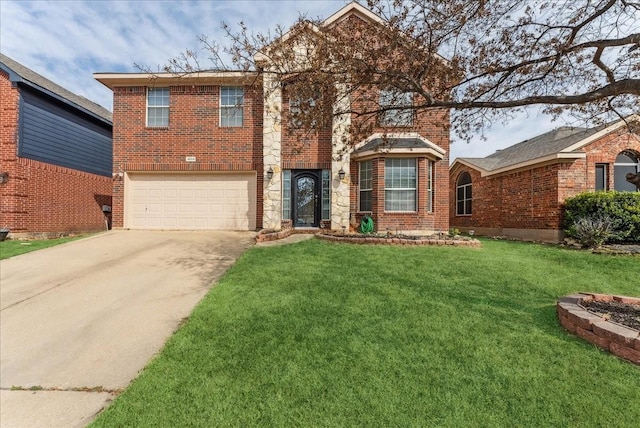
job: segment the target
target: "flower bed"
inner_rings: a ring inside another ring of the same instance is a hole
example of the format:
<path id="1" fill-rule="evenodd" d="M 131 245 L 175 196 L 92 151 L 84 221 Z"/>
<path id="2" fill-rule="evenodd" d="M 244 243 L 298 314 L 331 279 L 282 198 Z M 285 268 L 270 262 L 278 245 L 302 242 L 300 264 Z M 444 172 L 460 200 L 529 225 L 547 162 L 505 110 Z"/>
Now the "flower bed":
<path id="1" fill-rule="evenodd" d="M 396 245 L 436 245 L 443 246 L 447 245 L 480 248 L 482 243 L 479 240 L 468 237 L 456 235 L 452 236 L 445 234 L 439 234 L 427 236 L 400 235 L 372 234 L 343 234 L 339 232 L 324 232 L 316 235 L 317 238 L 335 242 L 346 242 L 359 244 Z"/>
<path id="2" fill-rule="evenodd" d="M 607 295 L 591 293 L 581 293 L 573 295 L 565 296 L 557 301 L 557 312 L 559 320 L 563 327 L 570 332 L 607 351 L 621 358 L 636 364 L 640 365 L 640 331 L 612 322 L 587 310 L 582 304 L 585 302 L 596 301 L 604 302 L 613 301 L 630 305 L 640 305 L 640 298 Z"/>

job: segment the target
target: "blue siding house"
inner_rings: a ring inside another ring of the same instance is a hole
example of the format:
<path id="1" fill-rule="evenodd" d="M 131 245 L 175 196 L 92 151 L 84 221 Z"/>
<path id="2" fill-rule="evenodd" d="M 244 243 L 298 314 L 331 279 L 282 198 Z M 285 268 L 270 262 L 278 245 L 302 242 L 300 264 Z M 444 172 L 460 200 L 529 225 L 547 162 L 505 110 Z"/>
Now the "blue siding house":
<path id="1" fill-rule="evenodd" d="M 10 228 L 13 234 L 40 234 L 57 235 L 73 232 L 102 230 L 109 226 L 106 206 L 111 206 L 112 182 L 112 128 L 111 113 L 101 106 L 71 92 L 6 56 L 0 53 L 0 120 L 2 124 L 0 152 L 0 227 Z"/>

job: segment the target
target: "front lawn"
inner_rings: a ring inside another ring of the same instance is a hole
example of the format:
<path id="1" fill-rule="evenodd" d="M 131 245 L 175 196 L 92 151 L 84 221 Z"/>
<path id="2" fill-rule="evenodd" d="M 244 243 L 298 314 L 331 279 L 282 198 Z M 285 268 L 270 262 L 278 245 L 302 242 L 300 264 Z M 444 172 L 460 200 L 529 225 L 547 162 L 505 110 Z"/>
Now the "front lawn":
<path id="1" fill-rule="evenodd" d="M 483 249 L 418 247 L 357 246 L 312 240 L 294 245 L 251 249 L 228 272 L 134 383 L 95 421 L 94 426 L 346 426 L 437 426 L 460 427 L 492 426 L 635 427 L 640 419 L 640 368 L 608 354 L 565 332 L 558 324 L 554 307 L 556 298 L 579 290 L 640 296 L 638 281 L 640 258 L 629 256 L 613 257 L 526 243 L 483 241 Z"/>
<path id="2" fill-rule="evenodd" d="M 68 242 L 82 237 L 84 236 L 75 236 L 71 237 L 67 237 L 54 239 L 34 240 L 29 240 L 25 241 L 19 240 L 6 240 L 0 242 L 0 260 L 26 253 Z"/>

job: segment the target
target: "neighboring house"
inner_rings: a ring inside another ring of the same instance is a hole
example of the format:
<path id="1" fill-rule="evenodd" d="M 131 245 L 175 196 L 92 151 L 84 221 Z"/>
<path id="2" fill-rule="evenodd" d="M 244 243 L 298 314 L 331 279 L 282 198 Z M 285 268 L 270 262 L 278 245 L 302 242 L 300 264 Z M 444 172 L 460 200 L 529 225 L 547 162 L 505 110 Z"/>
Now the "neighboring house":
<path id="1" fill-rule="evenodd" d="M 586 191 L 610 190 L 631 191 L 637 190 L 635 185 L 626 180 L 627 174 L 638 174 L 640 170 L 640 137 L 637 131 L 640 120 L 640 116 L 634 115 L 614 123 L 589 129 L 562 127 L 496 152 L 484 158 L 457 158 L 450 167 L 450 226 L 465 231 L 474 230 L 476 234 L 506 236 L 524 239 L 547 241 L 560 241 L 563 236 L 561 228 L 563 205 L 565 199 Z"/>
<path id="2" fill-rule="evenodd" d="M 431 231 L 448 229 L 448 191 L 449 111 L 442 110 L 412 115 L 390 109 L 382 116 L 385 131 L 392 125 L 393 133 L 383 132 L 382 125 L 349 150 L 345 145 L 350 136 L 337 118 L 317 126 L 312 132 L 300 129 L 289 113 L 300 107 L 274 73 L 227 72 L 205 72 L 179 77 L 170 74 L 120 73 L 95 73 L 95 78 L 114 91 L 114 176 L 113 226 L 118 228 L 169 229 L 215 229 L 242 230 L 295 228 L 300 229 L 328 228 L 341 231 L 357 225 L 364 215 L 372 216 L 377 230 Z M 358 4 L 352 2 L 323 22 L 324 28 L 352 23 L 357 20 L 385 25 L 383 20 Z M 386 104 L 389 98 L 381 91 L 372 98 Z"/>
<path id="3" fill-rule="evenodd" d="M 48 235 L 104 230 L 108 225 L 102 206 L 111 206 L 112 182 L 112 133 L 111 112 L 83 97 L 74 94 L 6 56 L 0 54 L 0 123 L 2 123 L 0 153 L 0 227 L 8 227 L 13 235 L 43 234 Z"/>

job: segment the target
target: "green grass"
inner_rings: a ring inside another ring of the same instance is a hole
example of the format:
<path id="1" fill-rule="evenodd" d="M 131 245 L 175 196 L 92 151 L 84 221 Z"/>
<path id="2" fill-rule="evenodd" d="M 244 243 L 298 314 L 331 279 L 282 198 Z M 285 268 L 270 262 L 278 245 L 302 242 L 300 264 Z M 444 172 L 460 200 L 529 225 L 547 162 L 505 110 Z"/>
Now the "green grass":
<path id="1" fill-rule="evenodd" d="M 0 242 L 0 260 L 45 248 L 57 245 L 77 239 L 81 238 L 86 236 L 75 236 L 73 237 L 69 237 L 53 239 L 39 240 L 30 240 L 26 241 L 16 240 L 7 240 Z"/>
<path id="2" fill-rule="evenodd" d="M 564 332 L 557 321 L 554 304 L 558 297 L 579 291 L 640 295 L 638 280 L 639 257 L 626 256 L 611 257 L 546 246 L 510 242 L 484 241 L 482 249 L 415 247 L 358 246 L 313 240 L 290 246 L 251 249 L 236 263 L 194 311 L 187 323 L 170 339 L 165 348 L 121 396 L 94 422 L 94 426 L 302 426 L 327 426 L 564 427 L 637 427 L 640 419 L 640 369 Z"/>

